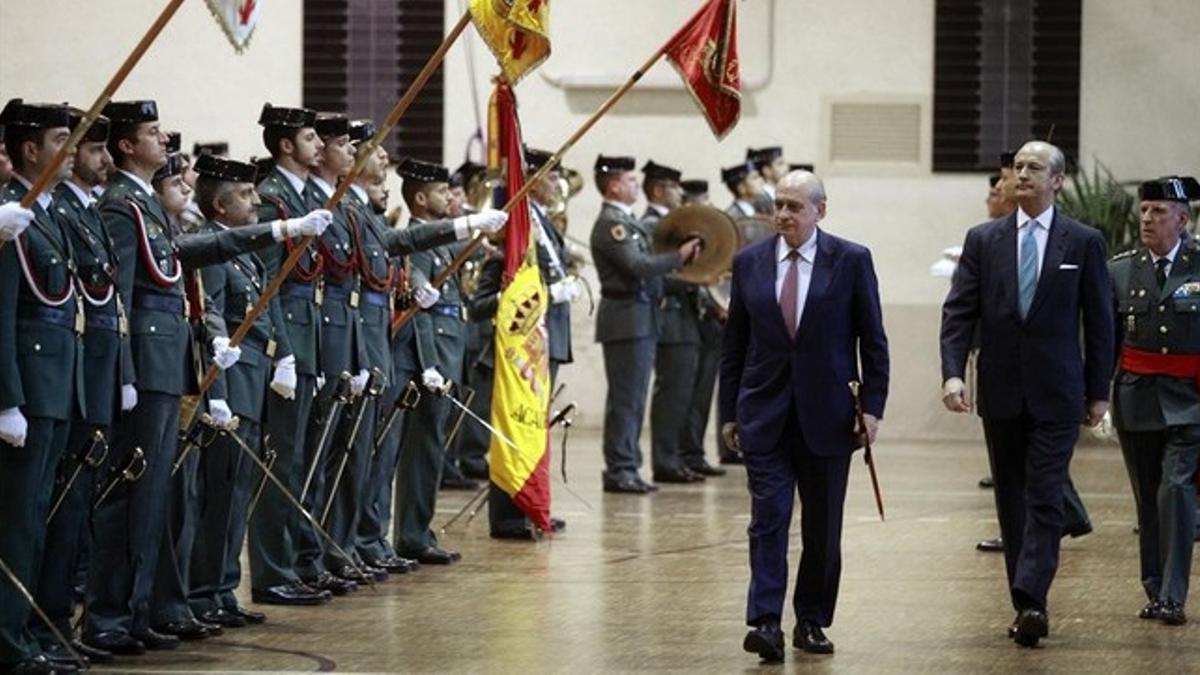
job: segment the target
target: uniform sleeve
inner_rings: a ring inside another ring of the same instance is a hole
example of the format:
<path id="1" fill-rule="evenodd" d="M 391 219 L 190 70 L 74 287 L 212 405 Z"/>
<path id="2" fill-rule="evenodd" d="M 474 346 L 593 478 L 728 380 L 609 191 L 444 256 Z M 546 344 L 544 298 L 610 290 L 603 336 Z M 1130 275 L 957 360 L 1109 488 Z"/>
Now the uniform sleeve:
<path id="1" fill-rule="evenodd" d="M 226 301 L 227 271 L 223 265 L 212 265 L 201 269 L 199 273 L 203 283 L 205 298 L 205 309 L 203 317 L 203 327 L 201 344 L 199 346 L 202 355 L 201 362 L 206 369 L 213 366 L 211 347 L 212 339 L 219 336 L 228 337 L 228 332 L 224 317 Z M 209 399 L 226 399 L 227 395 L 226 379 L 223 371 L 218 368 L 216 377 L 208 392 Z"/>
<path id="2" fill-rule="evenodd" d="M 503 269 L 503 258 L 492 257 L 485 262 L 479 276 L 475 293 L 468 303 L 468 312 L 472 321 L 477 321 L 485 319 L 494 319 L 498 309 L 501 280 Z"/>
<path id="3" fill-rule="evenodd" d="M 134 310 L 132 297 L 137 264 L 141 264 L 139 257 L 137 227 L 133 219 L 130 205 L 122 201 L 112 200 L 103 200 L 100 212 L 105 227 L 113 243 L 113 252 L 118 262 L 117 291 L 128 316 L 132 316 Z M 124 340 L 127 358 L 123 358 L 123 384 L 136 384 L 137 375 L 133 357 L 130 335 L 126 335 Z"/>
<path id="4" fill-rule="evenodd" d="M 436 344 L 436 338 L 432 318 L 427 310 L 418 310 L 412 319 L 417 346 L 418 359 L 422 370 L 437 366 L 438 362 Z M 427 280 L 433 276 L 432 269 L 433 261 L 432 256 L 424 252 L 418 252 L 409 256 L 414 279 L 419 275 Z"/>
<path id="5" fill-rule="evenodd" d="M 279 294 L 277 292 L 270 302 L 271 319 L 274 326 L 273 336 L 276 341 L 277 349 L 275 358 L 279 359 L 295 353 L 290 341 L 289 332 L 286 326 L 282 304 Z M 277 274 L 287 253 L 284 244 L 277 244 L 261 250 L 256 253 L 263 265 L 264 273 L 264 282 L 269 285 Z"/>
<path id="6" fill-rule="evenodd" d="M 18 288 L 20 281 L 20 272 L 16 252 L 16 246 L 20 245 L 20 240 L 7 243 L 0 252 L 0 410 L 23 406 L 25 402 L 20 371 L 17 362 L 16 326 Z"/>
<path id="7" fill-rule="evenodd" d="M 457 239 L 452 221 L 447 220 L 437 222 L 413 224 L 406 228 L 391 228 L 383 232 L 383 241 L 387 252 L 391 255 L 403 255 L 415 252 L 453 243 Z"/>
<path id="8" fill-rule="evenodd" d="M 269 223 L 228 229 L 220 232 L 211 232 L 180 235 L 175 240 L 180 261 L 187 267 L 198 268 L 225 262 L 243 253 L 266 248 L 276 243 Z"/>
<path id="9" fill-rule="evenodd" d="M 678 252 L 670 252 L 659 254 L 646 254 L 639 251 L 629 226 L 620 222 L 604 221 L 597 224 L 591 243 L 594 256 L 602 256 L 614 264 L 617 269 L 626 276 L 642 279 L 664 275 L 682 266 L 682 260 Z"/>

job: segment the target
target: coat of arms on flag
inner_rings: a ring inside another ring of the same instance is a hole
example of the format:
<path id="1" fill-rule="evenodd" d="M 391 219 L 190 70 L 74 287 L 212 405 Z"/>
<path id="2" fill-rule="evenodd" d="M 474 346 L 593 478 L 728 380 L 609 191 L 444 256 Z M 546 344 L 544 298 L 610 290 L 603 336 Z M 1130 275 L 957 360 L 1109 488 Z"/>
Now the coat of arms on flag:
<path id="1" fill-rule="evenodd" d="M 237 52 L 241 53 L 247 47 L 257 23 L 259 15 L 260 0 L 206 0 L 208 7 Z"/>

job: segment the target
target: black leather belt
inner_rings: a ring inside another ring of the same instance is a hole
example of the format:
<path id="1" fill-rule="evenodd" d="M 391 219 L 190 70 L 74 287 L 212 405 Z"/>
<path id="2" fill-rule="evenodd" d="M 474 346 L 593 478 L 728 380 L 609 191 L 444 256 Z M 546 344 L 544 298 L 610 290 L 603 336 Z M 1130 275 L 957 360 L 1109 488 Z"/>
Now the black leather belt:
<path id="1" fill-rule="evenodd" d="M 87 329 L 105 330 L 111 332 L 118 332 L 119 326 L 118 315 L 115 313 L 88 311 L 85 315 Z"/>
<path id="2" fill-rule="evenodd" d="M 364 290 L 361 297 L 364 304 L 384 308 L 388 307 L 388 295 L 382 292 L 370 290 Z"/>
<path id="3" fill-rule="evenodd" d="M 184 300 L 182 296 L 173 296 L 148 293 L 135 294 L 133 304 L 136 309 L 164 312 L 174 314 L 182 315 L 184 310 Z"/>
<path id="4" fill-rule="evenodd" d="M 20 305 L 18 311 L 19 318 L 27 320 L 33 320 L 68 328 L 74 328 L 75 306 L 70 304 L 70 308 L 26 305 Z"/>
<path id="5" fill-rule="evenodd" d="M 280 289 L 279 293 L 283 296 L 302 298 L 311 302 L 315 300 L 315 285 L 311 284 L 301 284 L 289 282 L 283 284 Z"/>

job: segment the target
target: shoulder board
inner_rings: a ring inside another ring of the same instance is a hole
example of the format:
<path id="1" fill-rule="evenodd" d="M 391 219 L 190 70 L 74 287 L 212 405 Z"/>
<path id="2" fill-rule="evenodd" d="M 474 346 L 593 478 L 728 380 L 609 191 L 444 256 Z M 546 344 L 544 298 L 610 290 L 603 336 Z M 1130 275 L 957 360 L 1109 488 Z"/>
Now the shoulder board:
<path id="1" fill-rule="evenodd" d="M 1116 261 L 1131 257 L 1135 255 L 1139 250 L 1135 248 L 1117 254 L 1111 257 L 1109 261 Z"/>

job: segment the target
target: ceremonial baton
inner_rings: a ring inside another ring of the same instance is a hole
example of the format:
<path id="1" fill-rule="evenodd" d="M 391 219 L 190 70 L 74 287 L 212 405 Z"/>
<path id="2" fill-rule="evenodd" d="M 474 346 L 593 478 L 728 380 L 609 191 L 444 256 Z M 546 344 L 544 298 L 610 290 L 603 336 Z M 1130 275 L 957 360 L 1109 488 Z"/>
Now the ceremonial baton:
<path id="1" fill-rule="evenodd" d="M 102 431 L 96 430 L 87 450 L 77 460 L 76 466 L 52 506 L 45 522 L 49 524 L 60 508 L 81 472 L 85 464 L 89 467 L 95 469 L 103 463 L 108 455 L 109 448 Z"/>
<path id="2" fill-rule="evenodd" d="M 861 430 L 864 450 L 864 460 L 868 468 L 875 501 L 881 521 L 885 521 L 884 507 L 874 462 L 869 434 L 866 427 L 860 394 L 860 383 L 852 380 L 849 384 L 854 402 L 857 427 Z"/>

